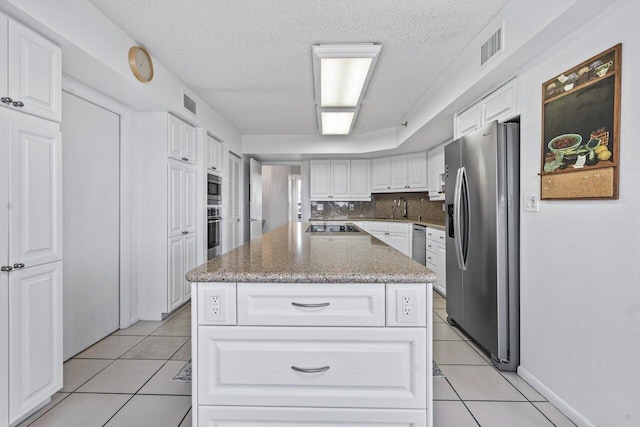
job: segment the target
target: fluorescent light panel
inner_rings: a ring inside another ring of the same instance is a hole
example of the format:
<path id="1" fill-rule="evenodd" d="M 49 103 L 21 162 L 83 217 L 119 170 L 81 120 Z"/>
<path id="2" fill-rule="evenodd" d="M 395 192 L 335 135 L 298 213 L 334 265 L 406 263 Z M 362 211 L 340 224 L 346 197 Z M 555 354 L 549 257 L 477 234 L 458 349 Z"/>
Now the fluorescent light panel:
<path id="1" fill-rule="evenodd" d="M 347 112 L 321 112 L 321 117 L 322 135 L 345 135 L 349 134 L 355 114 L 354 110 Z"/>
<path id="2" fill-rule="evenodd" d="M 373 58 L 321 58 L 321 65 L 320 69 L 321 79 L 321 107 L 357 107 Z"/>

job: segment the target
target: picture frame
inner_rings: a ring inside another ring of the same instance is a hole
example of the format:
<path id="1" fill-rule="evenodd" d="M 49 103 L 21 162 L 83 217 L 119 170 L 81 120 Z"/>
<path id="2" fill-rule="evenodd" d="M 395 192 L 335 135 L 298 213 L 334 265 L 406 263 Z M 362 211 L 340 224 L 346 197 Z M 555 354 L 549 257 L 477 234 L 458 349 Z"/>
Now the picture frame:
<path id="1" fill-rule="evenodd" d="M 619 177 L 619 145 L 622 45 L 618 44 L 543 83 L 542 88 L 542 132 L 541 155 L 541 200 L 590 199 L 618 199 Z"/>

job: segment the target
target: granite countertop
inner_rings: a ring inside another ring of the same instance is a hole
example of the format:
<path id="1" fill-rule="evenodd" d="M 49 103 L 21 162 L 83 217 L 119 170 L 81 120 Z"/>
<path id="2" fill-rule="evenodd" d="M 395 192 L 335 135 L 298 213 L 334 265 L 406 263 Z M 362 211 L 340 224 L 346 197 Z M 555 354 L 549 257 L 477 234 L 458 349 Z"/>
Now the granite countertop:
<path id="1" fill-rule="evenodd" d="M 243 282 L 266 283 L 425 283 L 435 281 L 436 276 L 434 272 L 369 234 L 365 232 L 355 233 L 305 233 L 309 223 L 303 222 L 284 225 L 227 253 L 223 254 L 188 272 L 185 277 L 192 282 Z"/>
<path id="2" fill-rule="evenodd" d="M 348 222 L 361 221 L 369 221 L 392 222 L 409 223 L 421 225 L 432 228 L 444 231 L 445 229 L 445 224 L 440 223 L 436 223 L 428 221 L 422 221 L 408 219 L 374 218 L 359 217 L 357 218 L 348 218 L 343 218 L 316 219 L 313 218 L 309 220 L 312 222 L 340 222 L 344 221 Z"/>

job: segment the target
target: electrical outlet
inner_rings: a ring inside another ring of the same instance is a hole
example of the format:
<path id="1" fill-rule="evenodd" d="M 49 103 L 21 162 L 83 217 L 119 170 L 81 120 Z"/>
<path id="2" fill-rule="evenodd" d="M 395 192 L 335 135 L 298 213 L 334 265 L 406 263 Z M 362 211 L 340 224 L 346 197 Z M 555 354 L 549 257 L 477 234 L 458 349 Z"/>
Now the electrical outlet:
<path id="1" fill-rule="evenodd" d="M 225 319 L 223 300 L 222 295 L 210 295 L 209 300 L 208 309 L 206 315 L 207 320 L 212 321 L 224 321 Z"/>
<path id="2" fill-rule="evenodd" d="M 414 289 L 398 289 L 396 298 L 398 303 L 397 312 L 397 321 L 404 323 L 416 323 L 418 318 L 417 313 L 417 308 L 418 302 L 417 291 Z"/>
<path id="3" fill-rule="evenodd" d="M 317 210 L 319 211 L 323 211 L 324 206 L 323 205 L 323 204 L 318 203 L 317 206 Z"/>
<path id="4" fill-rule="evenodd" d="M 352 211 L 354 210 L 354 204 L 350 204 L 349 206 L 349 210 Z"/>

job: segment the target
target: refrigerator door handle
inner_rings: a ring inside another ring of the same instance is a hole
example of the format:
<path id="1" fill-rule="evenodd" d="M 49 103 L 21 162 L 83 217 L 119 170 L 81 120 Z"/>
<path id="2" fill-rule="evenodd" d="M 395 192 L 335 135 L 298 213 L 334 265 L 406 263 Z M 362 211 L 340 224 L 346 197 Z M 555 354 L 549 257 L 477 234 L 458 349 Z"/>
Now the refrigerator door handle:
<path id="1" fill-rule="evenodd" d="M 460 212 L 464 214 L 459 216 L 459 222 L 462 227 L 459 227 L 458 235 L 460 240 L 460 253 L 461 267 L 463 271 L 467 269 L 467 260 L 469 244 L 470 213 L 469 210 L 469 191 L 468 176 L 465 167 L 461 167 L 460 198 Z"/>
<path id="2" fill-rule="evenodd" d="M 454 240 L 454 244 L 458 267 L 462 270 L 464 270 L 462 254 L 462 248 L 461 237 L 462 235 L 460 227 L 461 205 L 462 193 L 462 180 L 464 168 L 460 167 L 457 172 L 454 190 L 454 213 L 453 218 L 455 234 Z"/>

